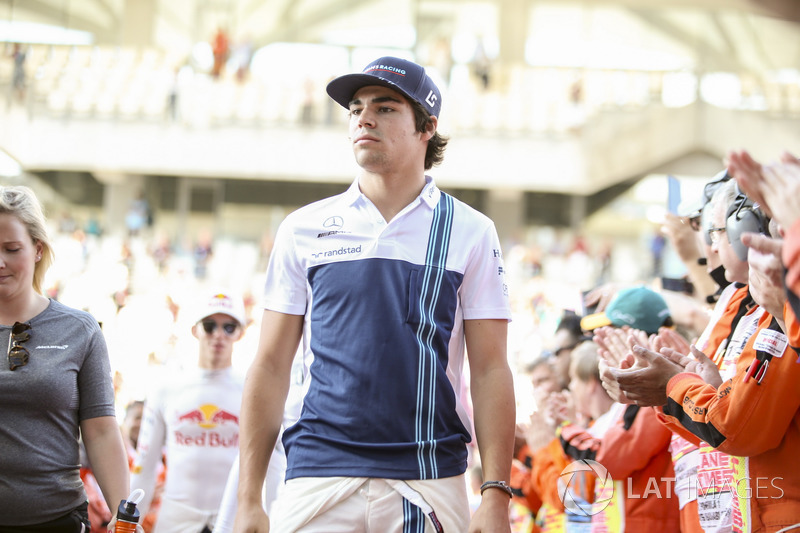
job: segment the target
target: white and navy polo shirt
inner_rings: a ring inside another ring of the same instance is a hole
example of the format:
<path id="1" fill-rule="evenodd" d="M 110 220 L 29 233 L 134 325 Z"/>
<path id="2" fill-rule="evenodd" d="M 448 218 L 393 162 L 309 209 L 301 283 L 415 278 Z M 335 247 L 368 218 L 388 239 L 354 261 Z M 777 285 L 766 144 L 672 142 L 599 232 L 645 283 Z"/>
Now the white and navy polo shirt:
<path id="1" fill-rule="evenodd" d="M 279 227 L 267 272 L 264 307 L 282 313 L 305 315 L 305 343 L 313 355 L 308 386 L 299 421 L 283 433 L 288 462 L 287 478 L 345 476 L 402 479 L 431 479 L 459 475 L 466 470 L 470 423 L 459 400 L 464 356 L 463 319 L 511 319 L 501 251 L 493 222 L 485 216 L 443 192 L 428 177 L 421 195 L 387 224 L 375 206 L 360 191 L 356 180 L 345 193 L 316 202 L 291 213 Z"/>

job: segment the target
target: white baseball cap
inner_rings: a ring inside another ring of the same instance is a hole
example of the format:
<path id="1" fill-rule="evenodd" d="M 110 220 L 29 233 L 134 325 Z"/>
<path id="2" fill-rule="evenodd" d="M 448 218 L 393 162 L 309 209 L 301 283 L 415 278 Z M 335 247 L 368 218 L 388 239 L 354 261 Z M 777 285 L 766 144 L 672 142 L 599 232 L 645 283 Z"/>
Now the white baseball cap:
<path id="1" fill-rule="evenodd" d="M 205 292 L 201 297 L 192 307 L 187 314 L 193 318 L 192 324 L 195 324 L 205 318 L 214 314 L 219 313 L 227 314 L 233 318 L 242 326 L 247 325 L 247 320 L 243 301 L 242 297 L 234 294 L 230 291 L 223 289 Z"/>

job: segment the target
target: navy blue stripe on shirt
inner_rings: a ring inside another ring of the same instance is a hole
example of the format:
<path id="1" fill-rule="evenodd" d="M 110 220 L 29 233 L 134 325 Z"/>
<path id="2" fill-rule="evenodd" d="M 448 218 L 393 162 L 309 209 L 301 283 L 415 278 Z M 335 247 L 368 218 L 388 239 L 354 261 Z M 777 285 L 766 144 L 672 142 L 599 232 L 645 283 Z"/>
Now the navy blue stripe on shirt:
<path id="1" fill-rule="evenodd" d="M 419 305 L 420 320 L 416 333 L 419 348 L 415 435 L 418 445 L 419 479 L 438 478 L 438 467 L 436 459 L 436 442 L 434 434 L 437 354 L 432 342 L 437 329 L 434 313 L 441 290 L 452 228 L 453 206 L 452 197 L 441 192 L 440 201 L 434 211 L 429 236 L 425 265 L 423 270 Z"/>

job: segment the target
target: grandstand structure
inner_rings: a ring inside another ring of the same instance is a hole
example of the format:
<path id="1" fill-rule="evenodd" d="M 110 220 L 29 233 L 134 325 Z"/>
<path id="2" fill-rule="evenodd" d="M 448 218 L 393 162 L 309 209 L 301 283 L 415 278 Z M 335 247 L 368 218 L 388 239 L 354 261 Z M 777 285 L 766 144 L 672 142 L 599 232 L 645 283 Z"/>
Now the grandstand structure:
<path id="1" fill-rule="evenodd" d="M 440 185 L 494 218 L 504 239 L 520 238 L 520 228 L 542 225 L 580 229 L 591 215 L 646 176 L 663 174 L 707 178 L 719 171 L 727 149 L 746 147 L 765 160 L 800 146 L 800 12 L 792 0 L 586 0 L 579 2 L 545 0 L 3 0 L 0 5 L 3 56 L 0 65 L 0 149 L 20 165 L 20 173 L 51 188 L 54 200 L 81 215 L 98 214 L 109 231 L 123 231 L 127 205 L 143 191 L 158 219 L 177 242 L 202 226 L 243 239 L 256 240 L 278 223 L 287 210 L 346 188 L 356 172 L 346 137 L 346 115 L 325 96 L 324 85 L 332 76 L 358 69 L 379 54 L 401 55 L 424 64 L 444 89 L 441 129 L 452 138 L 443 166 L 431 171 Z M 211 71 L 215 32 L 225 29 L 230 47 L 224 69 L 216 77 Z M 13 43 L 21 43 L 25 54 L 25 94 L 14 91 Z M 63 30 L 57 37 L 43 37 L 32 29 L 44 24 Z M 237 72 L 240 57 L 246 57 L 247 72 Z"/>

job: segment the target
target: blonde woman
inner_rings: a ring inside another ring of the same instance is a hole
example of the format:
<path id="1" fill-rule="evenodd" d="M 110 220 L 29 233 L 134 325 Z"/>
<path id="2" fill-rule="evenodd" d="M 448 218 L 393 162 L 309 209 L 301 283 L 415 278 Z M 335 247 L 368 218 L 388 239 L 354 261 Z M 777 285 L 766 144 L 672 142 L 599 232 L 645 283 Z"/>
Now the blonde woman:
<path id="1" fill-rule="evenodd" d="M 79 438 L 83 440 L 95 475 L 111 509 L 116 509 L 129 490 L 128 466 L 122 437 L 115 417 L 114 398 L 107 347 L 98 322 L 88 313 L 70 308 L 43 295 L 43 282 L 46 271 L 53 261 L 53 252 L 46 232 L 46 221 L 39 201 L 30 188 L 0 186 L 0 349 L 6 349 L 7 359 L 0 366 L 0 532 L 88 532 L 87 498 L 79 475 Z"/>

